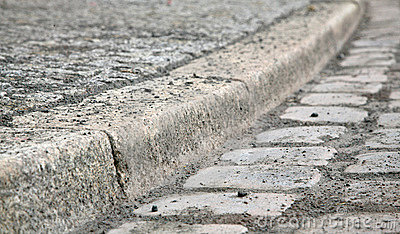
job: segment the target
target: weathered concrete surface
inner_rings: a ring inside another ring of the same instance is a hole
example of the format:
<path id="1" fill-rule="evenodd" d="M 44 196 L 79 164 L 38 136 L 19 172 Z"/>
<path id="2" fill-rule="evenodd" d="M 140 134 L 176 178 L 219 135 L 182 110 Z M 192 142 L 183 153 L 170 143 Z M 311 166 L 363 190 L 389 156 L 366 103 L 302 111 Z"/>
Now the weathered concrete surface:
<path id="1" fill-rule="evenodd" d="M 114 167 L 118 191 L 121 190 L 131 199 L 146 192 L 155 186 L 163 183 L 164 178 L 174 174 L 178 168 L 196 159 L 196 154 L 208 152 L 234 133 L 237 133 L 263 112 L 277 104 L 311 78 L 315 72 L 321 69 L 343 44 L 357 25 L 363 11 L 362 6 L 350 1 L 348 2 L 315 4 L 312 9 L 308 8 L 300 10 L 292 16 L 270 27 L 268 33 L 260 32 L 238 43 L 193 62 L 172 72 L 167 76 L 116 90 L 110 90 L 98 95 L 86 98 L 79 103 L 57 107 L 46 112 L 32 112 L 6 122 L 14 127 L 42 129 L 67 129 L 96 131 L 104 137 L 84 147 L 85 141 L 78 137 L 70 140 L 82 143 L 81 148 L 72 146 L 80 153 L 92 150 L 92 145 L 110 146 L 109 151 L 92 156 L 99 162 L 107 161 L 109 167 Z M 73 196 L 67 203 L 57 203 L 57 211 L 65 212 L 58 216 L 47 216 L 39 223 L 33 219 L 15 222 L 22 207 L 28 205 L 22 200 L 18 201 L 19 206 L 11 206 L 8 202 L 2 203 L 2 207 L 9 207 L 5 222 L 16 228 L 20 227 L 28 229 L 62 231 L 79 224 L 76 220 L 80 220 L 96 208 L 97 198 L 107 204 L 112 204 L 108 198 L 88 191 L 86 196 L 98 196 L 91 200 L 85 198 L 86 205 L 82 208 Z M 97 170 L 91 170 L 89 164 L 81 164 L 86 178 L 94 178 L 88 185 L 95 188 L 103 184 L 104 176 L 97 176 Z M 49 179 L 42 184 L 36 183 L 32 188 L 44 194 L 51 200 L 56 200 L 57 193 L 48 193 L 48 188 L 54 181 Z M 72 183 L 55 187 L 55 191 L 64 190 L 79 194 L 87 191 Z M 48 213 L 50 208 L 32 204 L 31 208 Z M 59 179 L 68 181 L 67 174 L 61 173 Z M 31 168 L 26 162 L 26 170 L 39 170 L 39 168 Z M 23 161 L 36 156 L 30 153 Z M 30 191 L 20 190 L 24 197 Z M 99 67 L 106 66 L 100 62 Z M 108 143 L 102 144 L 104 138 Z M 15 149 L 7 149 L 7 153 Z M 6 231 L 8 226 L 2 226 Z"/>
<path id="2" fill-rule="evenodd" d="M 183 186 L 187 188 L 240 188 L 244 189 L 281 190 L 288 190 L 298 188 L 312 187 L 314 185 L 321 179 L 321 175 L 318 170 L 311 167 L 299 166 L 283 166 L 271 164 L 273 165 L 241 166 L 219 166 L 206 168 L 201 170 L 195 175 L 189 178 Z"/>
<path id="3" fill-rule="evenodd" d="M 198 194 L 184 195 L 177 195 L 164 198 L 147 205 L 145 205 L 137 209 L 134 213 L 147 216 L 158 216 L 161 214 L 162 216 L 177 215 L 193 215 L 192 212 L 205 211 L 211 212 L 216 215 L 229 214 L 241 214 L 245 213 L 257 216 L 278 216 L 288 208 L 299 196 L 288 194 L 264 193 L 252 193 L 244 197 L 238 197 L 236 193 L 196 193 Z M 152 207 L 155 206 L 159 207 L 158 212 L 152 212 Z"/>
<path id="4" fill-rule="evenodd" d="M 284 164 L 285 165 L 308 166 L 320 166 L 329 164 L 327 160 L 332 158 L 337 152 L 334 148 L 324 147 L 286 147 L 282 148 L 278 147 L 279 148 L 257 148 L 236 150 L 223 154 L 220 159 L 223 160 L 227 160 L 235 163 L 239 165 L 245 165 L 264 164 L 269 165 L 273 164 L 278 165 Z"/>
<path id="5" fill-rule="evenodd" d="M 345 93 L 313 93 L 307 95 L 301 99 L 301 103 L 315 106 L 322 105 L 345 105 L 358 106 L 366 104 L 367 100 L 367 98 L 358 95 Z"/>
<path id="6" fill-rule="evenodd" d="M 281 117 L 281 118 L 285 119 L 289 119 L 310 122 L 335 122 L 339 123 L 360 122 L 364 120 L 368 116 L 368 112 L 361 109 L 345 107 L 323 106 L 316 106 L 312 107 L 302 106 L 296 107 L 289 107 Z"/>
<path id="7" fill-rule="evenodd" d="M 176 233 L 199 234 L 203 234 L 207 233 L 212 234 L 240 234 L 247 233 L 248 229 L 241 225 L 212 224 L 202 225 L 190 225 L 182 223 L 163 223 L 140 221 L 142 222 L 137 222 L 127 223 L 123 225 L 116 229 L 110 230 L 107 234 L 118 234 L 141 233 L 156 233 L 165 234 Z"/>
<path id="8" fill-rule="evenodd" d="M 260 134 L 256 136 L 257 142 L 262 143 L 280 143 L 284 142 L 291 143 L 303 143 L 316 144 L 324 142 L 323 138 L 328 137 L 332 139 L 338 138 L 347 131 L 345 127 L 331 126 L 333 127 L 327 126 L 321 126 L 323 127 L 315 126 L 311 127 L 299 127 L 279 129 L 267 131 Z"/>

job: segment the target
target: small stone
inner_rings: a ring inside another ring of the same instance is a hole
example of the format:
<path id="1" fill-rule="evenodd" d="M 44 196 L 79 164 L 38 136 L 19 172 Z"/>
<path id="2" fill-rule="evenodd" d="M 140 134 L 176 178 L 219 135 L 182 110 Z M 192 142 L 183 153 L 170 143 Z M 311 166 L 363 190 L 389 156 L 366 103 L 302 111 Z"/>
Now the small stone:
<path id="1" fill-rule="evenodd" d="M 244 197 L 248 195 L 248 193 L 243 191 L 238 191 L 238 195 L 236 196 L 240 197 Z"/>
<path id="2" fill-rule="evenodd" d="M 158 211 L 158 207 L 155 205 L 153 205 L 151 209 L 151 212 L 157 212 Z"/>
<path id="3" fill-rule="evenodd" d="M 312 117 L 318 117 L 318 113 L 313 113 L 309 116 Z"/>

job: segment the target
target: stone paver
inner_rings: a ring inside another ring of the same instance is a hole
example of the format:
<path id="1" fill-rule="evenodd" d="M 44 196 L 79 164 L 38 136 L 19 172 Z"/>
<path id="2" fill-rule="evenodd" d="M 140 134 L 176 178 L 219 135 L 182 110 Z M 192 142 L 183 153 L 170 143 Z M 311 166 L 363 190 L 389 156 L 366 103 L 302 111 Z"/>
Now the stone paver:
<path id="1" fill-rule="evenodd" d="M 400 91 L 399 90 L 395 90 L 393 91 L 392 91 L 390 95 L 390 99 L 400 99 Z"/>
<path id="2" fill-rule="evenodd" d="M 400 213 L 364 213 L 358 214 L 354 213 L 350 214 L 342 214 L 329 214 L 316 219 L 311 217 L 307 218 L 301 223 L 300 227 L 295 225 L 284 225 L 296 229 L 293 233 L 307 233 L 320 234 L 325 233 L 344 234 L 379 233 L 393 233 L 400 232 Z"/>
<path id="3" fill-rule="evenodd" d="M 310 105 L 343 105 L 348 105 L 357 106 L 366 104 L 368 99 L 365 97 L 360 96 L 355 94 L 343 93 L 312 93 L 307 95 L 301 99 L 300 103 Z"/>
<path id="4" fill-rule="evenodd" d="M 327 160 L 332 158 L 337 152 L 334 148 L 324 147 L 285 147 L 283 148 L 257 148 L 236 150 L 226 153 L 222 155 L 221 160 L 228 160 L 240 165 L 265 164 L 269 165 L 273 164 L 278 165 L 288 165 L 311 166 L 321 166 L 329 164 Z"/>
<path id="5" fill-rule="evenodd" d="M 352 48 L 348 51 L 351 55 L 355 55 L 364 54 L 364 56 L 368 56 L 371 53 L 389 54 L 391 54 L 396 52 L 396 48 L 378 47 L 359 47 L 357 48 Z"/>
<path id="6" fill-rule="evenodd" d="M 368 75 L 379 74 L 383 74 L 389 70 L 389 68 L 387 67 L 356 67 L 352 68 L 344 68 L 340 70 L 337 71 L 337 74 L 348 75 L 356 76 L 359 75 Z"/>
<path id="7" fill-rule="evenodd" d="M 369 180 L 367 181 L 355 181 L 348 184 L 345 188 L 345 198 L 347 201 L 361 203 L 373 203 L 383 205 L 387 205 L 400 207 L 400 181 L 376 180 Z"/>
<path id="8" fill-rule="evenodd" d="M 393 108 L 392 109 L 396 108 L 400 108 L 400 100 L 396 100 L 394 101 L 390 101 L 389 104 L 389 108 Z"/>
<path id="9" fill-rule="evenodd" d="M 136 222 L 126 223 L 118 228 L 109 231 L 108 234 L 118 234 L 141 233 L 157 233 L 161 234 L 180 233 L 186 233 L 203 234 L 207 233 L 212 234 L 228 234 L 232 233 L 235 234 L 239 234 L 248 232 L 247 228 L 241 225 L 217 224 L 213 224 L 199 225 L 201 224 L 190 225 L 182 223 L 170 223 L 172 222 L 163 223 L 152 221 L 138 221 Z"/>
<path id="10" fill-rule="evenodd" d="M 280 116 L 283 119 L 289 119 L 310 122 L 334 122 L 341 123 L 356 122 L 360 122 L 364 120 L 364 118 L 368 116 L 368 112 L 360 109 L 351 108 L 347 107 L 333 107 L 331 106 L 327 107 L 319 106 L 311 107 L 300 106 L 296 107 L 290 107 L 286 110 L 284 115 Z"/>
<path id="11" fill-rule="evenodd" d="M 364 93 L 368 93 L 372 94 L 376 93 L 380 91 L 382 87 L 382 84 L 378 83 L 370 83 L 366 84 L 352 83 L 340 82 L 336 82 L 334 83 L 326 83 L 317 85 L 312 88 L 312 91 L 317 92 L 333 92 Z"/>
<path id="12" fill-rule="evenodd" d="M 370 58 L 367 56 L 363 57 L 355 56 L 352 56 L 348 57 L 339 64 L 344 67 L 363 66 L 389 66 L 396 63 L 396 61 L 392 58 Z"/>
<path id="13" fill-rule="evenodd" d="M 258 143 L 305 143 L 316 144 L 325 142 L 321 139 L 327 137 L 334 139 L 339 137 L 346 132 L 346 128 L 337 126 L 314 126 L 310 127 L 297 127 L 278 129 L 274 130 L 266 131 L 257 135 L 256 138 Z"/>
<path id="14" fill-rule="evenodd" d="M 371 75 L 356 75 L 358 76 L 344 75 L 328 77 L 322 80 L 324 82 L 336 82 L 341 81 L 348 82 L 367 83 L 373 83 L 386 82 L 387 80 L 387 76 L 383 74 L 375 74 Z"/>
<path id="15" fill-rule="evenodd" d="M 366 141 L 366 146 L 370 148 L 400 148 L 400 129 L 384 129 L 382 130 L 377 130 L 373 132 L 373 136 Z"/>
<path id="16" fill-rule="evenodd" d="M 264 193 L 252 193 L 240 198 L 237 193 L 196 193 L 198 194 L 186 195 L 173 195 L 143 206 L 134 211 L 135 214 L 150 216 L 189 215 L 194 211 L 196 214 L 198 210 L 205 210 L 211 212 L 216 215 L 231 214 L 241 214 L 245 213 L 257 216 L 278 216 L 293 204 L 293 202 L 300 196 L 288 194 Z M 157 212 L 152 212 L 152 206 L 157 206 L 158 210 Z"/>
<path id="17" fill-rule="evenodd" d="M 189 177 L 184 186 L 186 188 L 230 188 L 253 189 L 271 190 L 269 189 L 287 190 L 297 188 L 311 187 L 320 181 L 321 175 L 318 170 L 311 167 L 295 166 L 284 166 L 259 165 L 255 166 L 218 166 L 206 168 L 199 171 L 196 175 Z"/>
<path id="18" fill-rule="evenodd" d="M 345 173 L 381 173 L 400 172 L 400 154 L 396 152 L 375 152 L 373 153 L 369 153 L 356 156 L 354 157 L 358 159 L 357 163 L 346 168 Z"/>
<path id="19" fill-rule="evenodd" d="M 391 48 L 395 47 L 398 45 L 398 41 L 386 40 L 369 40 L 361 39 L 359 40 L 353 41 L 352 44 L 356 47 L 381 47 L 386 48 L 384 47 Z"/>
<path id="20" fill-rule="evenodd" d="M 400 113 L 388 113 L 384 114 L 381 114 L 378 119 L 378 125 L 386 127 L 392 127 L 390 128 L 396 127 L 400 127 Z"/>

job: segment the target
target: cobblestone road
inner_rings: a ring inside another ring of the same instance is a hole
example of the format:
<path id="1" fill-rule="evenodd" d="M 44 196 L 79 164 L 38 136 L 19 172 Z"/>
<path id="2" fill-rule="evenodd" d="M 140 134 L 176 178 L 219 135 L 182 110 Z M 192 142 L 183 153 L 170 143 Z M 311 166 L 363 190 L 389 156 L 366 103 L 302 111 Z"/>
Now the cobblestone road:
<path id="1" fill-rule="evenodd" d="M 106 1 L 101 0 L 87 1 L 38 0 L 30 1 L 2 0 L 0 6 L 0 125 L 9 125 L 12 116 L 32 111 L 45 111 L 56 105 L 79 102 L 85 97 L 110 89 L 129 85 L 164 74 L 175 67 L 182 65 L 193 59 L 234 42 L 267 26 L 277 18 L 288 14 L 293 10 L 306 5 L 308 0 L 291 1 L 283 0 L 278 1 L 270 0 L 263 1 L 255 0 L 246 1 L 234 0 L 170 1 L 158 0 L 144 1 L 140 0 Z"/>
<path id="2" fill-rule="evenodd" d="M 400 112 L 400 1 L 396 0 L 370 1 L 369 21 L 365 22 L 345 53 L 330 65 L 315 79 L 281 105 L 258 120 L 245 136 L 228 141 L 219 155 L 205 163 L 199 171 L 183 179 L 164 196 L 139 200 L 137 204 L 128 206 L 127 211 L 118 217 L 105 219 L 103 223 L 115 228 L 109 233 L 122 233 L 130 231 L 140 231 L 208 233 L 242 233 L 248 231 L 279 231 L 313 233 L 333 232 L 348 233 L 371 231 L 376 232 L 400 232 Z"/>

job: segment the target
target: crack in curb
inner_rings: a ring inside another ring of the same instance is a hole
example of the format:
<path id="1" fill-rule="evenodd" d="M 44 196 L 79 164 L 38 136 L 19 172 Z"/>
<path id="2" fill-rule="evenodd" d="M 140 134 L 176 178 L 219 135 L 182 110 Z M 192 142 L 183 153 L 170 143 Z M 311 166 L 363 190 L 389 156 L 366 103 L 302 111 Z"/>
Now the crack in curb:
<path id="1" fill-rule="evenodd" d="M 107 137 L 111 147 L 111 151 L 113 159 L 113 163 L 115 170 L 117 178 L 117 182 L 121 189 L 122 193 L 125 197 L 127 197 L 126 188 L 127 190 L 127 185 L 129 181 L 129 177 L 125 175 L 128 173 L 128 167 L 127 163 L 123 160 L 120 152 L 116 149 L 115 142 L 114 138 L 105 130 L 101 130 L 101 132 L 105 133 Z"/>

